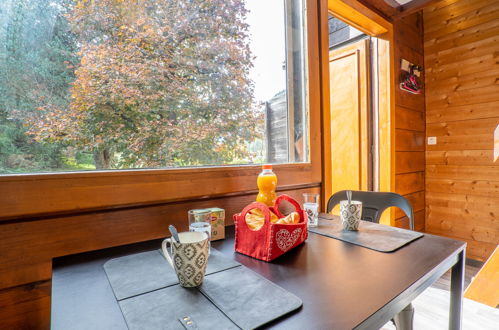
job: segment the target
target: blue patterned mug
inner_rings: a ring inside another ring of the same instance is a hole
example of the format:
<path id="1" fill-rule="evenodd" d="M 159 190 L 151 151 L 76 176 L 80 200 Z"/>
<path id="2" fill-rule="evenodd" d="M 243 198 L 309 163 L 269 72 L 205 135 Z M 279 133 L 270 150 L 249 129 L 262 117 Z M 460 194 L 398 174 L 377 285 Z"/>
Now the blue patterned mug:
<path id="1" fill-rule="evenodd" d="M 345 230 L 353 231 L 357 231 L 359 226 L 360 221 L 362 214 L 362 202 L 358 201 L 352 201 L 344 200 L 340 202 L 340 218 L 342 222 L 343 228 Z"/>

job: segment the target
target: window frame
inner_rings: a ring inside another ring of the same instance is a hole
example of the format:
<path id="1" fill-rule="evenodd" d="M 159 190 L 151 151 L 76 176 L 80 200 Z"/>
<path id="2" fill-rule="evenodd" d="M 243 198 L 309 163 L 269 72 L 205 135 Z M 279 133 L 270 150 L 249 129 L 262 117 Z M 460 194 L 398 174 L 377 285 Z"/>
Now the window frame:
<path id="1" fill-rule="evenodd" d="M 0 175 L 0 221 L 23 218 L 44 217 L 50 215 L 84 213 L 98 210 L 115 209 L 201 199 L 243 195 L 256 192 L 256 177 L 261 170 L 261 165 L 235 165 L 227 166 L 184 168 L 111 170 L 99 171 Z M 306 19 L 307 38 L 308 104 L 308 135 L 309 157 L 308 162 L 279 164 L 273 165 L 279 181 L 279 191 L 311 187 L 321 187 L 322 176 L 321 93 L 321 38 L 318 19 L 319 15 L 319 1 L 311 0 L 304 0 Z"/>

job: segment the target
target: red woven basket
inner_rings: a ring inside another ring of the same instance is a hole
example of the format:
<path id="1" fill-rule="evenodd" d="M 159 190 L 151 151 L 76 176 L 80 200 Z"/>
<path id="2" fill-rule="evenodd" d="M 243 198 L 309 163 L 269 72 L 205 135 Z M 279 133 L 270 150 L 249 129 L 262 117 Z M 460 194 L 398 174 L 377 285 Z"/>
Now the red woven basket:
<path id="1" fill-rule="evenodd" d="M 288 195 L 280 195 L 276 200 L 275 207 L 269 207 L 262 203 L 254 202 L 245 207 L 242 212 L 234 215 L 235 231 L 235 250 L 240 253 L 265 261 L 271 261 L 304 242 L 308 238 L 307 223 L 307 218 L 305 213 L 297 202 Z M 300 217 L 299 223 L 295 224 L 274 224 L 270 222 L 270 211 L 274 212 L 279 218 L 285 217 L 279 212 L 279 205 L 284 200 L 288 201 L 294 206 Z M 248 226 L 245 219 L 247 213 L 251 210 L 256 208 L 260 209 L 264 215 L 264 225 L 258 230 L 251 230 Z"/>

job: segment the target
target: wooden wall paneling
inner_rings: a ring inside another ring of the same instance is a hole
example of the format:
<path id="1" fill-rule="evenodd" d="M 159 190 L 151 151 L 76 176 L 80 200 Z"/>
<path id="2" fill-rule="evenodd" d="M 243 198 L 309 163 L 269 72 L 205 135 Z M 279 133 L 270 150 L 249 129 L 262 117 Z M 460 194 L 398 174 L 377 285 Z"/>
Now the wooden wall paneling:
<path id="1" fill-rule="evenodd" d="M 485 166 L 491 164 L 493 158 L 489 150 L 458 150 L 436 151 L 430 150 L 426 152 L 426 163 L 429 165 L 481 165 Z"/>
<path id="2" fill-rule="evenodd" d="M 467 250 L 466 248 L 467 255 L 471 255 L 474 259 L 482 261 L 484 261 L 488 258 L 483 258 L 480 256 L 490 256 L 494 250 L 497 246 L 497 244 L 488 243 L 474 240 L 474 239 L 470 240 L 464 239 L 461 240 L 466 241 L 467 245 Z M 447 236 L 446 234 L 442 234 L 443 236 Z"/>
<path id="3" fill-rule="evenodd" d="M 499 181 L 470 179 L 466 180 L 461 179 L 457 180 L 451 179 L 444 179 L 437 176 L 432 178 L 428 177 L 426 179 L 426 191 L 438 193 L 440 192 L 445 193 L 451 193 L 464 194 L 472 192 L 474 195 L 481 196 L 487 196 L 499 199 Z"/>
<path id="4" fill-rule="evenodd" d="M 476 166 L 462 165 L 464 166 L 456 165 L 427 165 L 426 168 L 427 177 L 429 178 L 448 179 L 460 181 L 461 180 L 496 180 L 499 176 L 499 166 L 489 165 L 491 166 Z"/>
<path id="5" fill-rule="evenodd" d="M 425 211 L 421 210 L 417 212 L 414 212 L 414 229 L 415 231 L 424 232 L 425 228 Z M 410 229 L 409 218 L 405 216 L 402 217 L 398 218 L 395 219 L 395 226 L 401 228 Z"/>
<path id="6" fill-rule="evenodd" d="M 427 146 L 428 151 L 441 150 L 492 150 L 494 141 L 493 133 L 499 122 L 499 117 L 492 118 L 465 120 L 454 121 L 450 122 L 432 123 L 427 123 L 427 136 L 437 136 L 437 144 Z M 491 165 L 493 160 L 491 154 Z"/>
<path id="7" fill-rule="evenodd" d="M 416 151 L 418 152 L 412 151 L 407 152 L 405 151 L 397 151 L 396 154 L 396 173 L 398 174 L 416 172 L 423 172 L 425 169 L 425 155 L 424 151 Z"/>
<path id="8" fill-rule="evenodd" d="M 425 136 L 424 132 L 420 132 L 397 129 L 396 132 L 396 151 L 425 151 Z"/>
<path id="9" fill-rule="evenodd" d="M 441 1 L 440 6 L 438 3 L 434 5 L 429 6 L 424 9 L 425 18 L 425 24 L 429 23 L 438 22 L 444 22 L 451 19 L 457 18 L 469 13 L 479 10 L 491 2 L 490 0 L 470 0 L 466 1 L 458 0 L 454 0 L 452 1 Z"/>
<path id="10" fill-rule="evenodd" d="M 425 192 L 423 191 L 418 191 L 418 192 L 406 194 L 405 196 L 409 201 L 411 204 L 413 208 L 413 212 L 425 211 Z M 397 208 L 395 212 L 395 216 L 396 218 L 400 218 L 405 216 L 405 213 L 401 210 Z"/>
<path id="11" fill-rule="evenodd" d="M 450 121 L 457 121 L 463 118 L 471 119 L 476 119 L 491 118 L 496 116 L 499 105 L 499 101 L 492 101 L 494 102 L 478 103 L 480 104 L 462 106 L 445 108 L 435 109 L 429 109 L 426 113 L 426 117 L 427 125 L 435 123 L 445 122 Z"/>
<path id="12" fill-rule="evenodd" d="M 442 81 L 436 78 L 428 82 L 427 87 L 432 89 L 434 93 L 439 93 L 446 94 L 458 91 L 469 90 L 484 87 L 489 87 L 493 86 L 497 84 L 497 78 L 499 75 L 499 70 L 487 70 L 483 72 L 475 73 L 459 77 L 453 77 Z"/>
<path id="13" fill-rule="evenodd" d="M 244 206 L 255 200 L 256 194 L 197 201 L 192 201 L 109 211 L 92 212 L 76 215 L 53 217 L 31 221 L 14 221 L 0 226 L 0 249 L 2 253 L 0 257 L 0 278 L 2 278 L 0 289 L 32 282 L 38 277 L 50 278 L 50 274 L 45 271 L 46 264 L 42 263 L 44 271 L 40 273 L 34 273 L 32 265 L 45 261 L 50 262 L 52 258 L 67 255 L 149 240 L 168 236 L 168 224 L 173 224 L 181 231 L 188 229 L 187 211 L 194 208 L 219 207 L 226 209 L 226 225 L 233 224 L 232 215 L 241 211 Z M 320 186 L 290 191 L 285 192 L 298 200 L 302 200 L 302 193 L 309 192 L 319 193 Z M 21 248 L 11 248 L 16 246 Z"/>
<path id="14" fill-rule="evenodd" d="M 399 81 L 401 72 L 400 67 L 401 60 L 405 59 L 414 64 L 423 65 L 424 60 L 423 53 L 423 19 L 421 13 L 417 13 L 394 20 L 395 48 L 395 125 L 396 129 L 395 134 L 396 161 L 395 168 L 395 191 L 405 196 L 412 204 L 415 215 L 415 229 L 420 231 L 424 230 L 425 214 L 424 207 L 425 135 L 426 127 L 424 93 L 417 95 L 402 91 L 399 87 Z M 408 227 L 408 218 L 399 210 L 395 210 L 395 226 Z"/>
<path id="15" fill-rule="evenodd" d="M 51 305 L 51 280 L 47 280 L 11 288 L 4 290 L 0 290 L 0 328 L 5 329 L 50 329 L 50 319 L 45 316 L 50 315 Z M 20 320 L 22 320 L 22 327 L 20 327 Z"/>
<path id="16" fill-rule="evenodd" d="M 497 40 L 497 36 L 492 33 L 479 35 L 481 28 L 488 32 L 488 28 L 495 30 L 497 29 L 494 27 L 495 21 L 490 21 L 473 28 L 476 32 L 471 32 L 467 37 L 460 41 L 460 44 L 452 43 L 453 38 L 459 38 L 463 37 L 461 31 L 454 32 L 451 36 L 439 37 L 426 41 L 425 46 L 431 51 L 431 47 L 439 49 L 438 59 L 441 55 L 443 60 L 449 59 L 449 56 L 456 55 L 460 52 L 459 60 L 471 58 L 471 55 L 477 56 L 486 54 L 486 50 L 489 46 L 493 45 L 495 40 Z M 437 55 L 433 53 L 428 59 L 430 67 L 431 66 L 437 65 L 443 61 L 436 61 Z"/>
<path id="17" fill-rule="evenodd" d="M 396 176 L 396 185 L 395 192 L 402 195 L 406 195 L 412 193 L 422 191 L 424 190 L 424 172 L 412 172 L 414 173 L 398 174 Z"/>
<path id="18" fill-rule="evenodd" d="M 442 95 L 430 95 L 427 99 L 427 106 L 434 108 L 449 107 L 450 104 L 457 106 L 464 105 L 475 104 L 483 102 L 491 102 L 496 100 L 496 95 L 499 91 L 499 85 L 492 84 L 494 85 L 471 89 L 461 90 L 456 90 L 441 94 Z"/>
<path id="19" fill-rule="evenodd" d="M 459 17 L 442 21 L 436 21 L 435 24 L 429 26 L 425 26 L 425 38 L 430 40 L 434 38 L 467 29 L 468 28 L 488 22 L 497 18 L 499 7 L 499 3 L 496 1 L 490 1 L 480 8 L 480 13 L 479 15 L 474 11 L 469 12 Z"/>
<path id="20" fill-rule="evenodd" d="M 499 242 L 499 209 L 497 201 L 499 197 L 499 163 L 493 160 L 493 132 L 499 124 L 499 63 L 497 59 L 499 52 L 499 3 L 483 0 L 438 2 L 424 10 L 424 50 L 426 74 L 426 135 L 437 137 L 437 144 L 426 146 L 426 228 L 428 232 L 464 240 L 468 242 L 467 256 L 484 261 Z"/>
<path id="21" fill-rule="evenodd" d="M 405 108 L 401 106 L 396 106 L 396 128 L 401 129 L 417 131 L 421 132 L 425 132 L 425 122 L 424 113 L 420 111 L 416 111 L 411 109 Z"/>
<path id="22" fill-rule="evenodd" d="M 432 39 L 426 39 L 425 46 L 430 52 L 428 58 L 430 67 L 444 64 L 448 61 L 436 61 L 437 57 L 439 58 L 443 56 L 442 60 L 448 60 L 452 54 L 459 55 L 451 60 L 457 61 L 462 61 L 471 58 L 471 55 L 478 56 L 487 54 L 486 49 L 492 45 L 493 45 L 498 36 L 493 33 L 498 29 L 494 25 L 494 21 L 489 21 L 475 27 L 473 27 L 474 31 L 466 32 L 466 36 L 460 31 L 453 32 L 451 36 L 445 36 L 435 37 Z M 458 42 L 453 40 L 456 38 L 461 38 Z M 439 52 L 438 56 L 433 50 L 438 50 Z"/>

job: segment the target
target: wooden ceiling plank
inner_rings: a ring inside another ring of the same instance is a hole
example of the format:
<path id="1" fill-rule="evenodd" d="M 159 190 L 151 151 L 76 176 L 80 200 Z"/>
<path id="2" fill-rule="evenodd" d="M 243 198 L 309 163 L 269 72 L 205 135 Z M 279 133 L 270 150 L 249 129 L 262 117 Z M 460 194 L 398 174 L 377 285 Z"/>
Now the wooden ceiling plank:
<path id="1" fill-rule="evenodd" d="M 401 6 L 400 11 L 400 13 L 395 18 L 399 18 L 412 14 L 421 10 L 425 7 L 441 0 L 412 0 L 412 1 L 406 4 Z"/>

